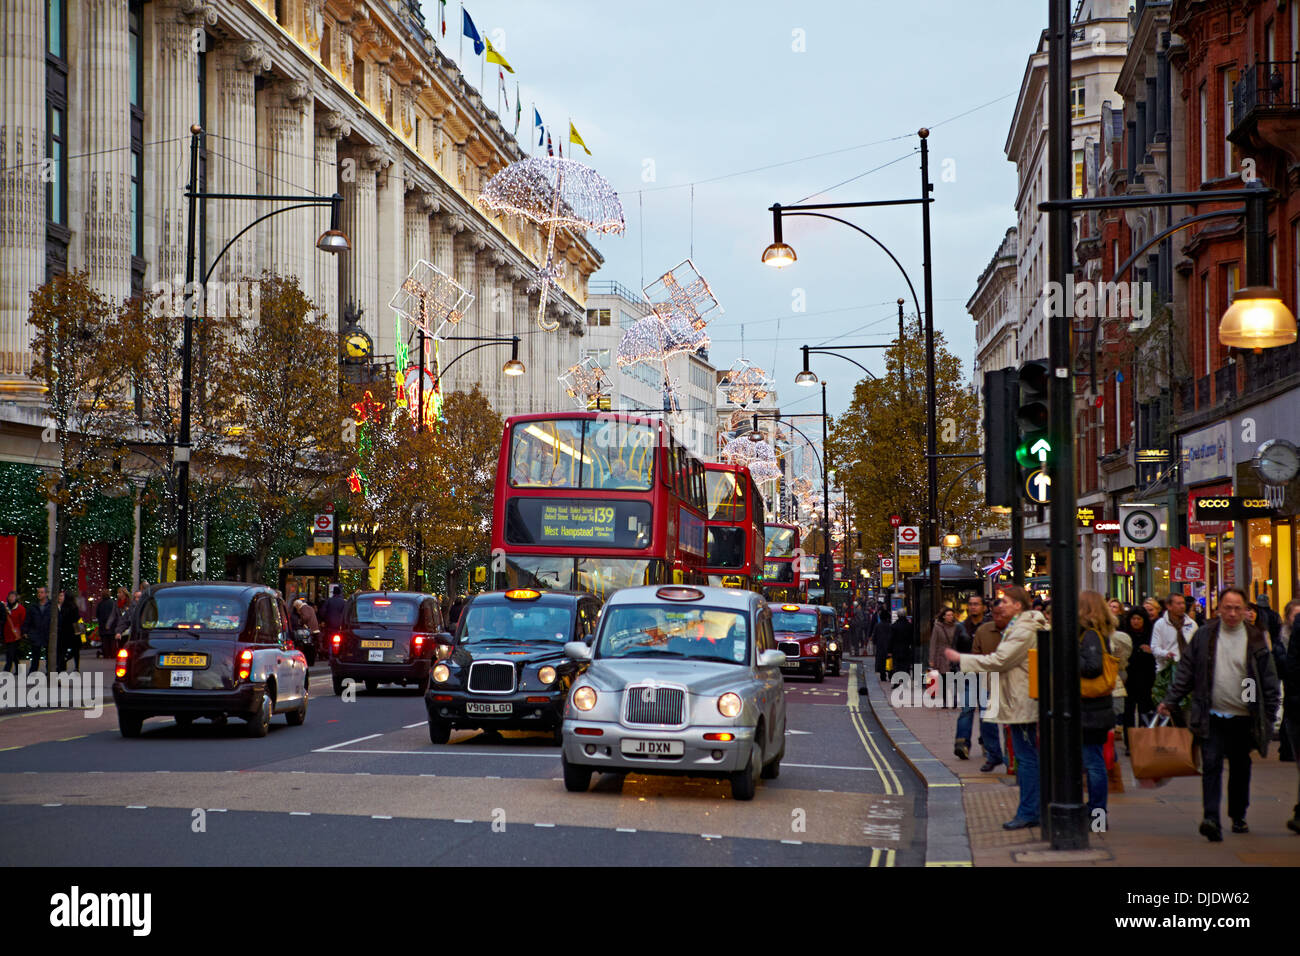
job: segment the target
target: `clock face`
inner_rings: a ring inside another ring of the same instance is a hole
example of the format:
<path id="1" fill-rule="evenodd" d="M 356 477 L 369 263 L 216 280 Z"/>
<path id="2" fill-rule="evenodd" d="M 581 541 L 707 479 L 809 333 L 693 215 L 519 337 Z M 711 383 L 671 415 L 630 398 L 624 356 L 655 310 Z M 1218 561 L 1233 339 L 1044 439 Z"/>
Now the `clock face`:
<path id="1" fill-rule="evenodd" d="M 1256 470 L 1261 479 L 1270 484 L 1280 485 L 1290 482 L 1300 470 L 1300 452 L 1295 445 L 1283 440 L 1272 440 L 1260 446 L 1256 461 Z"/>
<path id="2" fill-rule="evenodd" d="M 352 358 L 365 358 L 370 354 L 371 344 L 368 336 L 358 331 L 345 336 L 345 349 L 348 356 Z"/>

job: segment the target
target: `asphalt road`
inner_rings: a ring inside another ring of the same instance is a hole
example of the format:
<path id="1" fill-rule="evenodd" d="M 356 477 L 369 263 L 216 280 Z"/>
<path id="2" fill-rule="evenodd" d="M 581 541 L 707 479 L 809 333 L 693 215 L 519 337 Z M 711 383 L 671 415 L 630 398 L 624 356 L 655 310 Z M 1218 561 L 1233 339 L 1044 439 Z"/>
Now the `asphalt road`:
<path id="1" fill-rule="evenodd" d="M 307 721 L 296 729 L 277 716 L 266 739 L 247 739 L 237 719 L 222 727 L 201 721 L 184 730 L 167 717 L 149 720 L 140 739 L 120 738 L 111 704 L 96 721 L 68 711 L 35 713 L 0 719 L 0 863 L 7 865 L 229 865 L 236 845 L 244 862 L 273 864 L 518 865 L 837 865 L 914 866 L 924 863 L 924 799 L 914 777 L 890 747 L 847 675 L 817 684 L 802 678 L 787 678 L 788 739 L 780 778 L 763 782 L 753 802 L 734 801 L 726 782 L 692 778 L 606 775 L 585 794 L 568 794 L 561 781 L 558 749 L 546 734 L 458 732 L 443 746 L 429 744 L 422 700 L 413 690 L 385 687 L 347 703 L 330 693 L 327 668 L 317 666 Z"/>

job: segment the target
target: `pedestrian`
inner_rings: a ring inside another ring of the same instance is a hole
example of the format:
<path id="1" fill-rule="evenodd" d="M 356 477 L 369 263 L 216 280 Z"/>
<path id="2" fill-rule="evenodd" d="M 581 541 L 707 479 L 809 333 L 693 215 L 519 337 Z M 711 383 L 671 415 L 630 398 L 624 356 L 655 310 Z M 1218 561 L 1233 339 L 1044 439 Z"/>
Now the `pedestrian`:
<path id="1" fill-rule="evenodd" d="M 1107 601 L 1107 605 L 1118 622 L 1123 622 L 1125 615 L 1124 613 L 1125 609 L 1123 604 L 1119 599 L 1111 597 Z"/>
<path id="2" fill-rule="evenodd" d="M 1295 631 L 1295 626 L 1297 619 L 1300 615 L 1300 599 L 1293 599 L 1284 606 L 1282 626 L 1279 631 L 1279 639 L 1289 651 L 1291 639 Z"/>
<path id="3" fill-rule="evenodd" d="M 1284 639 L 1289 638 L 1284 659 L 1284 733 L 1290 745 L 1292 757 L 1297 761 L 1297 770 L 1300 771 L 1300 636 L 1294 632 L 1300 623 L 1300 599 L 1288 602 L 1284 610 L 1285 620 L 1283 624 Z M 1295 833 L 1300 834 L 1300 792 L 1291 818 L 1285 825 Z M 1275 644 L 1274 652 L 1276 657 L 1278 648 Z"/>
<path id="4" fill-rule="evenodd" d="M 865 604 L 859 603 L 854 609 L 850 624 L 850 649 L 854 657 L 863 655 L 866 636 L 866 630 L 869 618 Z"/>
<path id="5" fill-rule="evenodd" d="M 1275 643 L 1279 640 L 1282 623 L 1281 616 L 1272 608 L 1268 593 L 1258 595 L 1255 603 L 1257 611 L 1258 621 L 1257 626 L 1268 633 L 1271 642 Z"/>
<path id="6" fill-rule="evenodd" d="M 998 601 L 1008 602 L 1009 621 L 1000 641 L 993 653 L 982 655 L 963 655 L 950 648 L 944 656 L 958 663 L 963 673 L 997 673 L 998 679 L 991 682 L 988 718 L 992 723 L 1009 725 L 1012 735 L 1019 791 L 1019 804 L 1014 818 L 1002 824 L 1005 830 L 1017 830 L 1040 825 L 1040 785 L 1037 736 L 1038 704 L 1028 696 L 1029 675 L 1028 650 L 1037 647 L 1039 630 L 1046 628 L 1046 618 L 1031 608 L 1032 600 L 1024 588 L 1012 585 L 1000 589 Z"/>
<path id="7" fill-rule="evenodd" d="M 326 632 L 330 637 L 342 631 L 347 603 L 341 595 L 341 584 L 332 584 L 330 597 L 326 600 L 323 610 L 323 625 Z"/>
<path id="8" fill-rule="evenodd" d="M 892 660 L 892 674 L 905 673 L 910 677 L 914 660 L 914 621 L 906 604 L 898 617 L 890 626 L 889 637 L 889 653 Z"/>
<path id="9" fill-rule="evenodd" d="M 1222 841 L 1220 810 L 1224 760 L 1228 760 L 1228 811 L 1234 833 L 1248 833 L 1246 818 L 1249 799 L 1252 748 L 1266 758 L 1274 718 L 1280 701 L 1280 687 L 1273 657 L 1263 632 L 1245 623 L 1247 599 L 1245 591 L 1231 586 L 1219 593 L 1218 618 L 1198 629 L 1179 661 L 1173 680 L 1157 711 L 1167 717 L 1184 696 L 1191 695 L 1189 727 L 1199 741 L 1202 758 L 1203 819 L 1198 831 L 1213 843 Z"/>
<path id="10" fill-rule="evenodd" d="M 969 759 L 977 693 L 972 681 L 962 679 L 956 692 L 961 709 L 957 721 L 953 753 L 961 759 Z M 958 621 L 953 647 L 960 653 L 971 653 L 973 646 L 973 634 L 984 623 L 987 610 L 982 595 L 976 594 L 967 597 L 965 620 Z M 955 665 L 943 669 L 957 673 Z"/>
<path id="11" fill-rule="evenodd" d="M 1166 610 L 1159 614 L 1152 614 L 1151 605 L 1159 606 L 1159 602 L 1149 598 L 1143 603 L 1153 623 L 1151 644 L 1157 673 L 1153 689 L 1153 696 L 1157 699 L 1163 699 L 1165 691 L 1172 680 L 1176 666 L 1188 643 L 1197 631 L 1196 622 L 1185 614 L 1185 600 L 1182 594 L 1171 593 L 1166 600 Z"/>
<path id="12" fill-rule="evenodd" d="M 37 673 L 40 661 L 42 654 L 46 657 L 47 674 L 54 663 L 48 657 L 48 642 L 53 611 L 46 587 L 38 587 L 36 602 L 28 608 L 24 624 L 26 635 L 28 639 L 31 662 L 30 673 Z"/>
<path id="13" fill-rule="evenodd" d="M 75 593 L 72 589 L 65 588 L 60 590 L 58 604 L 58 655 L 60 659 L 57 670 L 69 670 L 69 663 L 75 660 L 75 670 L 80 670 L 80 635 L 77 627 L 81 619 Z M 48 666 L 53 667 L 56 663 L 51 660 Z"/>
<path id="14" fill-rule="evenodd" d="M 325 653 L 320 641 L 321 629 L 315 611 L 309 603 L 300 597 L 297 597 L 292 605 L 294 614 L 297 620 L 297 626 L 294 630 L 305 630 L 307 634 L 307 641 L 316 653 Z M 314 663 L 315 654 L 313 654 L 313 661 L 308 663 Z"/>
<path id="15" fill-rule="evenodd" d="M 1090 823 L 1101 822 L 1105 830 L 1108 789 L 1108 778 L 1104 750 L 1115 723 L 1113 699 L 1119 668 L 1111 639 L 1117 624 L 1101 594 L 1095 591 L 1080 592 L 1078 608 L 1079 638 L 1079 669 L 1081 684 L 1081 710 L 1082 756 L 1087 782 Z"/>
<path id="16" fill-rule="evenodd" d="M 885 605 L 881 605 L 878 609 L 871 624 L 871 632 L 870 639 L 874 647 L 875 655 L 875 669 L 881 681 L 888 681 L 890 676 L 889 670 L 891 647 L 891 625 L 889 611 Z"/>
<path id="17" fill-rule="evenodd" d="M 1151 623 L 1144 608 L 1140 606 L 1134 606 L 1126 611 L 1121 619 L 1121 630 L 1127 634 L 1132 644 L 1132 649 L 1124 679 L 1125 693 L 1123 717 L 1124 739 L 1127 752 L 1129 727 L 1137 726 L 1139 721 L 1144 721 L 1153 708 L 1152 693 L 1156 672 L 1156 666 L 1151 643 Z"/>
<path id="18" fill-rule="evenodd" d="M 449 610 L 449 615 L 453 633 L 459 621 L 460 616 L 465 604 L 465 600 L 463 596 L 458 595 L 454 600 Z"/>
<path id="19" fill-rule="evenodd" d="M 929 648 L 929 668 L 937 675 L 935 679 L 939 682 L 944 708 L 955 706 L 955 696 L 951 681 L 945 680 L 944 674 L 955 671 L 943 655 L 945 650 L 955 648 L 958 625 L 953 608 L 945 607 L 937 615 L 931 630 Z"/>
<path id="20" fill-rule="evenodd" d="M 8 594 L 4 607 L 5 611 L 3 636 L 5 652 L 5 672 L 17 673 L 26 609 L 21 602 L 18 592 L 12 591 Z"/>
<path id="21" fill-rule="evenodd" d="M 988 619 L 984 620 L 975 631 L 972 640 L 971 653 L 978 656 L 991 654 L 995 651 L 1010 620 L 1011 615 L 1010 602 L 998 600 L 993 603 Z M 987 773 L 1004 764 L 1000 727 L 988 717 L 990 700 L 986 698 L 980 708 L 980 740 L 986 761 L 980 768 L 981 772 Z"/>
<path id="22" fill-rule="evenodd" d="M 1143 599 L 1142 604 L 1149 618 L 1153 623 L 1157 621 L 1165 611 L 1165 608 L 1161 601 L 1153 597 L 1149 596 Z"/>
<path id="23" fill-rule="evenodd" d="M 101 596 L 95 607 L 95 614 L 99 644 L 98 656 L 102 658 L 106 656 L 108 646 L 110 642 L 110 636 L 108 630 L 108 625 L 115 606 L 115 602 L 110 589 L 105 588 L 101 590 Z"/>

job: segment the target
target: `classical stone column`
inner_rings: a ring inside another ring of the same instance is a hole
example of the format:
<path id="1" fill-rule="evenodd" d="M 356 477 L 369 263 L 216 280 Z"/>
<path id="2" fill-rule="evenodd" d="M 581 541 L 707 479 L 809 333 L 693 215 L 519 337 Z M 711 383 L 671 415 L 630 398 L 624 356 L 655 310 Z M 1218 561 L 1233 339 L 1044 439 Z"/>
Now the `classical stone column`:
<path id="1" fill-rule="evenodd" d="M 314 160 L 315 192 L 320 195 L 331 195 L 340 190 L 338 167 L 338 141 L 350 135 L 351 127 L 339 113 L 321 111 L 316 117 Z M 337 329 L 340 318 L 340 302 L 339 293 L 341 273 L 348 268 L 355 253 L 355 244 L 353 250 L 334 256 L 327 256 L 317 264 L 314 298 L 319 312 L 328 318 L 328 327 Z"/>
<path id="2" fill-rule="evenodd" d="M 345 159 L 354 160 L 350 167 L 353 178 L 342 183 L 343 206 L 342 213 L 343 228 L 352 242 L 352 252 L 341 273 L 340 310 L 349 300 L 364 311 L 360 324 L 378 345 L 378 266 L 379 246 L 376 192 L 376 174 L 383 157 L 382 151 L 374 146 L 351 151 Z"/>
<path id="3" fill-rule="evenodd" d="M 29 2 L 7 3 L 5 7 L 6 29 L 0 33 L 0 140 L 0 383 L 19 385 L 23 390 L 10 393 L 27 400 L 39 400 L 39 394 L 24 377 L 30 368 L 31 328 L 27 320 L 31 292 L 45 280 L 45 184 L 40 177 L 45 148 L 46 126 L 44 53 L 46 46 L 44 5 Z"/>
<path id="4" fill-rule="evenodd" d="M 84 54 L 85 67 L 73 81 L 82 86 L 85 168 L 84 227 L 81 238 L 83 263 L 93 286 L 110 301 L 119 302 L 130 296 L 131 184 L 130 174 L 131 160 L 129 24 L 127 0 L 86 0 L 82 9 L 80 46 Z"/>
<path id="5" fill-rule="evenodd" d="M 309 152 L 307 134 L 311 104 L 310 88 L 305 81 L 295 79 L 276 83 L 270 91 L 267 112 L 268 147 L 264 154 L 267 170 L 267 193 L 283 195 L 302 195 L 313 189 L 315 174 Z M 316 239 L 328 226 L 328 212 L 317 207 L 278 214 L 267 221 L 268 249 L 265 257 L 267 268 L 283 275 L 296 277 L 302 289 L 309 295 L 315 287 Z M 284 208 L 292 203 L 277 202 L 267 209 Z"/>
<path id="6" fill-rule="evenodd" d="M 242 194 L 257 193 L 257 129 L 255 99 L 255 78 L 269 63 L 269 57 L 258 43 L 225 44 L 210 59 L 211 78 L 216 80 L 209 100 L 208 191 Z M 256 205 L 238 201 L 213 201 L 206 204 L 207 255 L 214 258 L 235 235 L 255 218 Z M 258 256 L 258 230 L 254 228 L 235 241 L 215 269 L 213 279 L 226 283 L 257 278 L 264 260 Z M 202 264 L 205 270 L 211 262 Z"/>
<path id="7" fill-rule="evenodd" d="M 534 347 L 539 336 L 529 334 L 530 307 L 532 298 L 527 289 L 529 278 L 523 270 L 515 269 L 511 271 L 512 309 L 512 333 L 521 336 L 519 358 L 525 364 L 526 372 L 521 380 L 516 399 L 520 413 L 537 411 L 541 406 L 539 399 L 539 389 L 544 387 L 544 378 L 539 358 Z"/>
<path id="8" fill-rule="evenodd" d="M 457 231 L 454 247 L 454 268 L 453 277 L 457 283 L 475 295 L 475 300 L 465 311 L 464 317 L 452 335 L 479 335 L 480 291 L 476 277 L 476 245 L 482 241 L 464 228 L 461 219 L 455 221 L 464 231 Z M 444 394 L 459 390 L 467 390 L 476 377 L 472 363 L 478 352 L 456 363 L 443 387 Z M 473 343 L 456 342 L 450 343 L 443 357 L 443 365 L 447 364 Z"/>
<path id="9" fill-rule="evenodd" d="M 387 161 L 377 176 L 378 231 L 377 280 L 378 310 L 377 317 L 380 335 L 376 340 L 376 354 L 390 356 L 396 352 L 395 313 L 388 306 L 410 269 L 405 259 L 405 195 L 406 189 L 404 164 L 400 156 L 395 162 L 386 156 Z"/>
<path id="10" fill-rule="evenodd" d="M 408 193 L 405 198 L 405 266 L 407 271 L 420 260 L 432 261 L 430 215 L 433 209 L 434 201 L 430 194 L 417 189 Z"/>
<path id="11" fill-rule="evenodd" d="M 146 287 L 160 279 L 171 281 L 185 273 L 188 204 L 184 193 L 189 180 L 190 127 L 199 121 L 197 57 L 193 41 L 193 30 L 216 22 L 216 12 L 193 0 L 159 0 L 154 5 L 155 67 L 152 108 L 146 113 L 145 141 L 152 144 L 151 164 L 154 177 L 154 252 L 145 279 Z"/>

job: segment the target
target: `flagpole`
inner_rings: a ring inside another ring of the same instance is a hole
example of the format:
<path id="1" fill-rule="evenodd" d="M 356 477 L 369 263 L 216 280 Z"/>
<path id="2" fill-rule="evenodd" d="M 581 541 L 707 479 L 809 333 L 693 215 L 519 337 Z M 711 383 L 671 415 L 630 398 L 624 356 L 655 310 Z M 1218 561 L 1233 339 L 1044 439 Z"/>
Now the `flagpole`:
<path id="1" fill-rule="evenodd" d="M 464 72 L 463 55 L 463 46 L 465 34 L 464 25 L 464 6 L 461 2 L 460 7 L 462 14 L 462 28 L 460 32 L 460 38 L 458 52 L 458 64 L 462 73 Z"/>
<path id="2" fill-rule="evenodd" d="M 536 117 L 537 115 L 535 101 L 529 101 L 534 113 L 534 118 L 533 122 L 534 124 L 533 129 L 534 133 L 536 129 Z M 532 134 L 531 132 L 529 138 L 530 146 L 529 153 L 530 157 L 533 156 L 533 147 Z"/>

